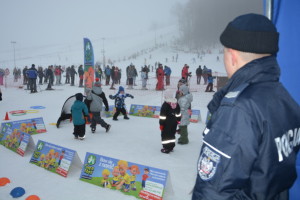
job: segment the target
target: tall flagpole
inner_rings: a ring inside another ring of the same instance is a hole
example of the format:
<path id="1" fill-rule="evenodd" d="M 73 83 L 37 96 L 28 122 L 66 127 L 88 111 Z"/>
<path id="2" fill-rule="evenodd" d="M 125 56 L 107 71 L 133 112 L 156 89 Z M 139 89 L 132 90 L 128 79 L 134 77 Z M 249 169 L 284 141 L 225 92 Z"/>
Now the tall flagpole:
<path id="1" fill-rule="evenodd" d="M 265 14 L 266 12 L 266 17 L 272 21 L 272 17 L 273 11 L 272 13 L 273 9 L 273 0 L 266 0 L 266 7 Z"/>

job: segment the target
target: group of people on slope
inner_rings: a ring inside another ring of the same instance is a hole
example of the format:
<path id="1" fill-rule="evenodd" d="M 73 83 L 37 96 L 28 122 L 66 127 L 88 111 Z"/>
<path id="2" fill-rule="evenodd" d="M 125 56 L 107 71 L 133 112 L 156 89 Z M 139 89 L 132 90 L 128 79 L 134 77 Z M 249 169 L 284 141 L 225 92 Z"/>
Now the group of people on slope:
<path id="1" fill-rule="evenodd" d="M 197 81 L 197 85 L 200 85 L 201 80 L 201 76 L 202 77 L 204 81 L 204 85 L 207 85 L 205 92 L 216 92 L 213 89 L 213 85 L 214 79 L 217 77 L 212 76 L 212 70 L 207 68 L 204 64 L 203 68 L 202 70 L 201 65 L 199 65 L 199 66 L 196 70 Z"/>
<path id="2" fill-rule="evenodd" d="M 175 95 L 170 92 L 172 91 L 165 91 L 164 102 L 161 107 L 159 123 L 160 125 L 162 145 L 163 145 L 162 153 L 168 153 L 172 151 L 175 146 L 176 137 L 175 136 L 176 132 L 181 136 L 178 140 L 178 144 L 189 144 L 187 125 L 188 127 L 190 116 L 189 111 L 191 108 L 191 102 L 193 101 L 193 97 L 191 93 L 189 93 L 189 89 L 187 85 L 186 79 L 182 78 L 178 84 L 178 90 Z M 91 132 L 95 134 L 97 123 L 108 132 L 112 126 L 105 122 L 101 117 L 101 113 L 104 103 L 105 111 L 109 110 L 108 102 L 105 94 L 103 91 L 98 77 L 93 85 L 92 89 L 86 89 L 86 100 L 83 102 L 83 94 L 78 92 L 75 96 L 76 100 L 71 108 L 72 118 L 74 126 L 73 134 L 75 138 L 83 140 L 85 137 L 85 133 L 86 121 L 91 122 Z M 125 97 L 135 98 L 130 94 L 126 93 L 124 87 L 120 86 L 118 92 L 114 95 L 109 95 L 109 99 L 115 100 L 115 109 L 116 111 L 113 116 L 113 120 L 117 121 L 120 113 L 122 113 L 125 120 L 129 120 L 125 106 Z M 91 113 L 92 117 L 90 120 L 90 114 Z"/>
<path id="3" fill-rule="evenodd" d="M 160 63 L 158 63 L 158 66 L 156 70 L 156 77 L 157 79 L 156 90 L 165 90 L 165 86 L 169 86 L 170 84 L 170 80 L 172 72 L 171 68 L 170 67 L 166 65 L 163 67 L 164 66 Z M 181 77 L 187 80 L 191 75 L 191 72 L 188 72 L 189 65 L 185 64 L 182 70 L 181 76 L 183 76 Z"/>
<path id="4" fill-rule="evenodd" d="M 36 90 L 37 84 L 37 78 L 39 78 L 39 85 L 41 85 L 44 83 L 48 83 L 48 88 L 46 89 L 52 88 L 50 87 L 54 85 L 54 81 L 56 81 L 55 85 L 59 85 L 62 84 L 62 75 L 65 71 L 66 75 L 65 83 L 74 86 L 75 76 L 75 75 L 79 74 L 80 81 L 79 83 L 79 87 L 83 87 L 83 78 L 84 72 L 83 67 L 81 64 L 78 69 L 78 73 L 77 73 L 73 64 L 71 67 L 66 67 L 66 71 L 63 70 L 61 66 L 54 66 L 52 65 L 47 68 L 43 69 L 43 67 L 39 66 L 37 70 L 35 66 L 33 63 L 30 69 L 26 66 L 25 66 L 22 73 L 23 73 L 23 85 L 27 85 L 27 89 L 32 91 L 31 92 L 31 93 L 35 93 L 38 91 Z"/>

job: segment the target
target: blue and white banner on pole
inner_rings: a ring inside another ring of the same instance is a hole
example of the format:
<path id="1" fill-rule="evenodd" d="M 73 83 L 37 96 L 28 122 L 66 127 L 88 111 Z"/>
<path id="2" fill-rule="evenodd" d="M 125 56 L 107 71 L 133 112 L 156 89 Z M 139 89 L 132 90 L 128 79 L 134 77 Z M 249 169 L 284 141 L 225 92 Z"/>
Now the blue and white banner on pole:
<path id="1" fill-rule="evenodd" d="M 84 82 L 85 88 L 92 88 L 92 87 L 94 80 L 95 73 L 94 68 L 94 58 L 93 47 L 91 42 L 88 38 L 84 38 Z"/>

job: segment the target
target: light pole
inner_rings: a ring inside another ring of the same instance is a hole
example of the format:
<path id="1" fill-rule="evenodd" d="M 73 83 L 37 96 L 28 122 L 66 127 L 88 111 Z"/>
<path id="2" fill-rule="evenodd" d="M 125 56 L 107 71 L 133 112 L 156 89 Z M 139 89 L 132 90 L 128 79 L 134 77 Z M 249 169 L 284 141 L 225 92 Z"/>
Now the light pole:
<path id="1" fill-rule="evenodd" d="M 102 50 L 103 56 L 103 65 L 105 68 L 105 55 L 104 42 L 105 38 L 104 37 L 102 38 L 103 42 L 103 46 Z"/>
<path id="2" fill-rule="evenodd" d="M 13 44 L 14 56 L 14 67 L 16 68 L 15 54 L 15 47 L 16 41 L 11 41 L 12 46 Z"/>

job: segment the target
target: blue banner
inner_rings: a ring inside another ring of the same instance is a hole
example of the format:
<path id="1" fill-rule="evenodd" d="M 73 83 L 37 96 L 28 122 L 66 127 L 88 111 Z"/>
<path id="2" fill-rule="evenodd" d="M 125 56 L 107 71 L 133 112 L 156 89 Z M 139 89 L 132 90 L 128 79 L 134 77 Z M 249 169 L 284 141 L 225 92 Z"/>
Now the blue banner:
<path id="1" fill-rule="evenodd" d="M 94 79 L 94 73 L 95 75 L 94 68 L 94 58 L 93 47 L 91 42 L 88 38 L 84 38 L 84 84 L 85 88 L 92 88 L 93 83 Z"/>
<path id="2" fill-rule="evenodd" d="M 300 10 L 300 1 L 298 0 L 285 1 L 277 0 L 273 0 L 272 21 L 276 26 L 279 33 L 280 33 L 279 46 L 280 51 L 277 53 L 278 62 L 281 68 L 281 81 L 296 101 L 300 104 L 300 96 L 299 89 L 300 81 L 299 76 L 300 72 L 299 63 L 299 48 L 300 42 L 299 38 L 300 30 L 300 22 L 299 18 Z M 298 177 L 290 191 L 290 199 L 293 200 L 299 199 L 300 195 L 300 180 L 299 176 L 300 172 L 300 154 L 298 153 L 296 165 L 296 169 L 298 174 Z"/>

